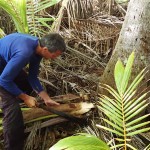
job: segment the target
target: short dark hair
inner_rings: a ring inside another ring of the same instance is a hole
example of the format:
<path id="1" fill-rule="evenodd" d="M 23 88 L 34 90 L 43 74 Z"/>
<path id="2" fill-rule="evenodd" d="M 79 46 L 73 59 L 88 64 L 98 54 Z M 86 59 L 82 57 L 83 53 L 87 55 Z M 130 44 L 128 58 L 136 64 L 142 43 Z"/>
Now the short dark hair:
<path id="1" fill-rule="evenodd" d="M 39 40 L 40 46 L 43 47 L 47 47 L 50 52 L 56 52 L 57 50 L 61 50 L 59 51 L 64 52 L 66 49 L 66 45 L 63 38 L 58 34 L 56 33 L 51 33 L 47 35 L 46 35 L 40 39 Z"/>

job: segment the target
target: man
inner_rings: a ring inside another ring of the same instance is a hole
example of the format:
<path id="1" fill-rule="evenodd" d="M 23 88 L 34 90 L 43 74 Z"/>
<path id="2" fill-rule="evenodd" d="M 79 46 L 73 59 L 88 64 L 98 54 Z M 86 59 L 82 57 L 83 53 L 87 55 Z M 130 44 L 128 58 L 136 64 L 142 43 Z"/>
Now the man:
<path id="1" fill-rule="evenodd" d="M 31 88 L 44 100 L 45 104 L 50 106 L 55 105 L 60 105 L 52 100 L 44 90 L 40 83 L 38 77 L 37 79 L 39 69 L 39 65 L 42 58 L 49 59 L 54 59 L 60 55 L 66 50 L 66 46 L 62 37 L 58 34 L 52 33 L 43 37 L 43 38 L 39 39 L 36 37 L 25 34 L 18 33 L 14 33 L 4 37 L 4 38 L 0 39 L 0 95 L 2 103 L 1 105 L 4 116 L 3 115 L 3 119 L 4 141 L 6 150 L 23 150 L 24 132 L 24 127 L 22 114 L 21 110 L 19 106 L 19 99 L 23 100 L 25 104 L 29 107 L 36 107 L 36 98 L 29 95 L 31 91 Z M 22 69 L 29 63 L 29 69 L 28 76 Z"/>

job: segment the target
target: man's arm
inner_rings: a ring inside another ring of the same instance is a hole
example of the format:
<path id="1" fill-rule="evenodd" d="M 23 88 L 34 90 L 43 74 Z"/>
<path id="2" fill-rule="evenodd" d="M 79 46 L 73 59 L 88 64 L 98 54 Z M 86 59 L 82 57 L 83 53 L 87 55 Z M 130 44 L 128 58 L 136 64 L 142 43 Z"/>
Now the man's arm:
<path id="1" fill-rule="evenodd" d="M 14 82 L 15 77 L 16 77 L 23 68 L 28 62 L 29 57 L 25 57 L 21 55 L 17 55 L 12 58 L 11 59 L 7 64 L 4 69 L 1 75 L 0 76 L 0 86 L 1 86 L 6 90 L 13 95 L 14 95 L 24 101 L 27 106 L 30 107 L 35 107 L 35 100 L 36 100 L 35 98 L 28 95 L 22 92 L 24 91 L 20 90 Z"/>
<path id="2" fill-rule="evenodd" d="M 41 59 L 42 58 L 38 57 L 34 56 L 31 60 L 29 64 L 29 77 L 28 75 L 29 82 L 34 90 L 35 90 L 36 94 L 37 92 L 38 94 L 39 95 L 41 99 L 43 99 L 46 105 L 49 106 L 58 105 L 60 104 L 56 102 L 51 99 L 47 93 L 47 92 L 44 91 L 42 86 L 37 76 L 38 76 L 39 72 L 39 67 Z"/>
<path id="3" fill-rule="evenodd" d="M 12 57 L 5 67 L 1 75 L 0 76 L 0 86 L 1 86 L 6 90 L 13 95 L 17 96 L 21 94 L 22 92 L 23 94 L 23 91 L 17 87 L 17 86 L 14 82 L 15 77 L 16 77 L 23 68 L 28 62 L 28 59 L 30 58 L 21 55 L 17 55 L 17 54 L 13 57 Z"/>
<path id="4" fill-rule="evenodd" d="M 60 104 L 52 100 L 49 96 L 45 91 L 41 91 L 39 94 L 39 95 L 44 101 L 47 106 L 55 106 L 53 105 L 57 106 L 60 105 Z"/>

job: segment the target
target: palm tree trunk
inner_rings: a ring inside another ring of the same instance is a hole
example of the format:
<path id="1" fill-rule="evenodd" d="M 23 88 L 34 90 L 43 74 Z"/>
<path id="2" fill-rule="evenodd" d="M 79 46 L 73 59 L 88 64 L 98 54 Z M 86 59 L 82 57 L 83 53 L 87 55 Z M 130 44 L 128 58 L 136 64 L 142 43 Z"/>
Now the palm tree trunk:
<path id="1" fill-rule="evenodd" d="M 112 85 L 113 86 L 114 85 L 114 81 L 113 77 L 114 67 L 119 57 L 125 64 L 128 57 L 131 53 L 134 49 L 135 50 L 136 56 L 134 64 L 133 72 L 133 76 L 135 76 L 139 71 L 145 67 L 148 67 L 148 71 L 150 69 L 150 10 L 150 2 L 146 0 L 131 0 L 129 4 L 127 12 L 124 23 L 121 30 L 119 38 L 114 51 L 111 58 L 108 63 L 105 70 L 101 80 L 102 83 L 107 83 Z M 150 72 L 148 72 L 147 77 L 147 78 L 150 76 Z"/>

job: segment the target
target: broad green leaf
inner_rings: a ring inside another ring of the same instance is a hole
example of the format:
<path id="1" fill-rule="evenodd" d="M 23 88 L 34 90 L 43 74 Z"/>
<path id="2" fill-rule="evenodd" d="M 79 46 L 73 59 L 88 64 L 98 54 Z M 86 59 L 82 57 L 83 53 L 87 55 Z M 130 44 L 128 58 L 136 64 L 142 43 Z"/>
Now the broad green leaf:
<path id="1" fill-rule="evenodd" d="M 111 150 L 107 148 L 107 149 L 102 146 L 88 145 L 75 145 L 77 146 L 72 146 L 64 149 L 67 150 Z M 51 149 L 50 148 L 50 150 L 51 150 Z M 59 148 L 59 150 L 60 150 L 60 149 Z"/>
<path id="2" fill-rule="evenodd" d="M 89 146 L 92 145 L 98 147 L 103 147 L 104 149 L 105 150 L 109 150 L 109 148 L 106 143 L 105 143 L 96 137 L 92 135 L 88 134 L 80 134 L 82 135 L 78 135 L 65 138 L 56 143 L 55 145 L 50 148 L 50 150 L 57 150 L 69 148 L 79 145 L 85 146 Z"/>
<path id="3" fill-rule="evenodd" d="M 24 25 L 25 33 L 26 33 L 30 32 L 29 31 L 27 20 L 26 9 L 26 0 L 18 0 L 16 4 L 17 4 L 19 12 L 20 12 L 20 18 L 22 21 L 23 27 Z"/>
<path id="4" fill-rule="evenodd" d="M 121 61 L 119 60 L 118 60 L 115 66 L 114 75 L 116 85 L 117 89 L 121 96 L 121 84 L 124 74 L 124 67 Z"/>
<path id="5" fill-rule="evenodd" d="M 132 52 L 128 59 L 125 69 L 123 78 L 121 84 L 121 91 L 122 95 L 123 95 L 127 87 L 129 80 L 129 79 L 131 75 L 131 71 L 134 59 L 134 52 Z"/>

